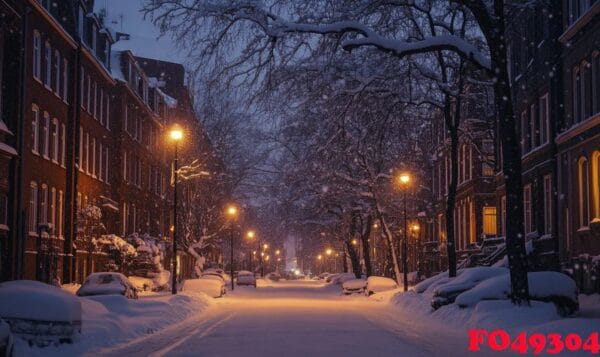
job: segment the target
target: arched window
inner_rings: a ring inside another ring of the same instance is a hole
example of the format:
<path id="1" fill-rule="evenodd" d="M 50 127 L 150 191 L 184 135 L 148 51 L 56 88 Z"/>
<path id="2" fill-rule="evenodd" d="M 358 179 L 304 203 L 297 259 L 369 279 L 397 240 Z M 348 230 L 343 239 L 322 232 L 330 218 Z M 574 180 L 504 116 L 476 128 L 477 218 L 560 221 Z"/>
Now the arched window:
<path id="1" fill-rule="evenodd" d="M 578 161 L 578 190 L 579 212 L 579 227 L 587 227 L 589 224 L 589 178 L 588 161 L 585 157 L 581 157 Z"/>
<path id="2" fill-rule="evenodd" d="M 600 219 L 600 151 L 595 151 L 592 156 L 592 189 L 594 213 L 594 217 Z"/>

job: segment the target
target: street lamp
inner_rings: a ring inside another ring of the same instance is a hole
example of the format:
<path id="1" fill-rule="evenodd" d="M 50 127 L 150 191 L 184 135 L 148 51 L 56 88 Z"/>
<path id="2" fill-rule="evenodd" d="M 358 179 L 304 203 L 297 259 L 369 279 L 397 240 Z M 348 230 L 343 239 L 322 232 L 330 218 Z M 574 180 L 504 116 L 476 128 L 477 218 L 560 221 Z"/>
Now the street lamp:
<path id="1" fill-rule="evenodd" d="M 246 234 L 246 236 L 250 241 L 254 239 L 255 237 L 255 233 L 253 230 L 249 230 Z M 250 271 L 254 272 L 253 269 L 253 255 L 255 255 L 255 252 L 252 253 L 254 254 L 249 254 L 249 263 Z M 251 247 L 250 246 L 250 251 L 252 251 Z"/>
<path id="2" fill-rule="evenodd" d="M 323 257 L 320 253 L 317 257 L 318 263 L 319 273 L 322 273 L 322 259 Z"/>
<path id="3" fill-rule="evenodd" d="M 229 205 L 226 210 L 227 217 L 230 219 L 230 259 L 231 286 L 232 292 L 234 289 L 234 240 L 233 221 L 237 218 L 238 212 L 238 208 L 233 205 Z"/>
<path id="4" fill-rule="evenodd" d="M 174 165 L 173 163 L 174 171 L 174 191 L 173 218 L 173 230 L 172 273 L 172 294 L 177 294 L 177 206 L 178 206 L 177 202 L 178 194 L 177 196 L 178 174 L 178 144 L 183 138 L 183 131 L 177 126 L 175 126 L 170 130 L 169 135 L 170 139 L 174 142 L 175 146 L 174 157 Z"/>
<path id="5" fill-rule="evenodd" d="M 411 178 L 408 173 L 401 173 L 398 178 L 398 181 L 403 192 L 403 210 L 404 230 L 403 228 L 404 238 L 402 244 L 402 249 L 403 279 L 404 291 L 406 292 L 408 288 L 408 278 L 407 243 L 408 236 L 407 223 L 407 212 L 406 208 L 407 202 L 407 193 Z"/>

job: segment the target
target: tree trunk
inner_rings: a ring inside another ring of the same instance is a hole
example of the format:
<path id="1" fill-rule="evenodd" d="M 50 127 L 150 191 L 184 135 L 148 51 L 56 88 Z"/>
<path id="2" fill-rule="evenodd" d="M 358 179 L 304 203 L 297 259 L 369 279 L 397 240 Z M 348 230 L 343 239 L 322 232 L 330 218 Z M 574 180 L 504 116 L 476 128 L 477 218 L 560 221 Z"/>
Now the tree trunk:
<path id="1" fill-rule="evenodd" d="M 514 303 L 519 304 L 529 301 L 529 297 L 524 229 L 522 180 L 520 144 L 516 129 L 516 122 L 513 109 L 511 88 L 509 82 L 506 55 L 506 48 L 503 40 L 505 35 L 503 7 L 497 0 L 496 5 L 501 16 L 489 44 L 491 51 L 493 71 L 497 77 L 494 85 L 495 93 L 495 100 L 497 104 L 498 132 L 501 141 L 502 163 L 502 169 L 504 174 L 506 198 L 506 224 L 506 244 L 510 273 L 512 293 L 511 297 Z"/>
<path id="2" fill-rule="evenodd" d="M 375 205 L 377 215 L 380 222 L 383 234 L 386 239 L 386 241 L 391 260 L 393 271 L 396 282 L 400 285 L 402 281 L 402 277 L 399 265 L 394 243 L 392 238 L 392 234 L 389 229 L 379 206 Z"/>
<path id="3" fill-rule="evenodd" d="M 371 235 L 372 220 L 372 216 L 370 214 L 367 219 L 366 225 L 362 231 L 360 238 L 361 238 L 361 242 L 363 254 L 363 258 L 365 266 L 365 272 L 367 277 L 372 276 L 372 264 L 370 258 L 370 248 L 369 239 Z"/>
<path id="4" fill-rule="evenodd" d="M 355 275 L 357 279 L 360 279 L 362 274 L 359 256 L 358 253 L 351 243 L 351 240 L 346 240 L 345 243 L 350 259 L 352 267 L 352 271 Z"/>
<path id="5" fill-rule="evenodd" d="M 455 120 L 453 120 L 449 102 L 447 102 L 444 109 L 444 113 L 447 129 L 448 127 L 451 142 L 450 149 L 450 165 L 451 172 L 450 183 L 448 183 L 448 192 L 446 204 L 446 227 L 447 247 L 448 263 L 449 277 L 455 277 L 457 273 L 455 228 L 454 221 L 454 216 L 456 197 L 458 174 L 458 146 L 459 142 L 458 133 L 458 125 L 456 125 Z"/>

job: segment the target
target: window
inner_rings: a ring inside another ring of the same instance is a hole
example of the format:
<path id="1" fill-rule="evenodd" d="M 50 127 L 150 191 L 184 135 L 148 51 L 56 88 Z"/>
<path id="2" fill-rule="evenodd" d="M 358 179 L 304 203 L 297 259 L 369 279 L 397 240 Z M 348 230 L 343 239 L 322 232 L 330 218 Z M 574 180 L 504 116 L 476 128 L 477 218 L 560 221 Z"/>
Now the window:
<path id="1" fill-rule="evenodd" d="M 42 141 L 40 146 L 43 154 L 44 158 L 49 159 L 49 137 L 50 117 L 48 113 L 44 111 L 43 126 L 43 127 L 41 135 L 41 139 Z"/>
<path id="2" fill-rule="evenodd" d="M 59 124 L 58 119 L 54 118 L 52 122 L 51 138 L 52 144 L 52 150 L 51 157 L 53 162 L 58 163 L 59 157 Z"/>
<path id="3" fill-rule="evenodd" d="M 84 168 L 83 164 L 84 152 L 84 136 L 83 129 L 80 125 L 79 132 L 79 156 L 78 158 L 79 170 L 83 172 L 83 168 Z"/>
<path id="4" fill-rule="evenodd" d="M 592 86 L 593 86 L 592 90 L 593 112 L 595 114 L 600 112 L 600 52 L 597 51 L 592 54 L 592 69 L 593 81 Z"/>
<path id="5" fill-rule="evenodd" d="M 60 82 L 61 72 L 60 68 L 61 62 L 61 58 L 60 54 L 58 50 L 55 50 L 54 55 L 54 70 L 55 74 L 54 78 L 55 82 L 55 94 L 59 96 L 60 96 L 60 89 L 61 91 Z"/>
<path id="6" fill-rule="evenodd" d="M 88 113 L 91 113 L 91 94 L 92 96 L 91 89 L 91 78 L 89 74 L 87 76 L 87 94 L 86 103 L 87 101 L 86 108 Z"/>
<path id="7" fill-rule="evenodd" d="M 34 30 L 33 35 L 33 77 L 36 79 L 41 80 L 41 38 L 40 33 L 36 30 Z"/>
<path id="8" fill-rule="evenodd" d="M 40 125 L 39 110 L 37 106 L 36 105 L 32 105 L 32 152 L 39 155 L 40 148 L 39 147 L 39 129 Z"/>
<path id="9" fill-rule="evenodd" d="M 547 93 L 540 97 L 539 102 L 539 121 L 540 125 L 539 129 L 540 133 L 540 144 L 543 145 L 548 143 L 550 134 L 549 106 L 548 93 Z"/>
<path id="10" fill-rule="evenodd" d="M 78 192 L 77 195 L 76 205 L 78 213 L 80 210 L 81 212 L 82 204 L 82 196 L 81 192 Z"/>
<path id="11" fill-rule="evenodd" d="M 103 145 L 101 141 L 99 141 L 98 146 L 99 144 L 98 155 L 98 177 L 100 181 L 103 181 L 104 177 L 103 174 L 103 161 L 104 157 L 103 152 Z"/>
<path id="12" fill-rule="evenodd" d="M 50 193 L 50 218 L 49 222 L 52 226 L 52 230 L 55 235 L 56 233 L 56 198 L 57 200 L 56 193 L 56 189 L 52 186 Z"/>
<path id="13" fill-rule="evenodd" d="M 42 184 L 41 188 L 40 197 L 40 202 L 39 223 L 42 224 L 47 224 L 48 222 L 48 187 L 46 184 Z"/>
<path id="14" fill-rule="evenodd" d="M 592 181 L 594 208 L 594 218 L 600 218 L 600 151 L 595 151 L 592 156 L 593 171 L 592 172 Z"/>
<path id="15" fill-rule="evenodd" d="M 109 166 L 110 168 L 109 161 L 109 150 L 107 145 L 106 147 L 105 145 L 103 154 L 104 156 L 104 180 L 108 185 L 109 183 Z"/>
<path id="16" fill-rule="evenodd" d="M 93 117 L 97 119 L 98 98 L 97 82 L 94 82 L 93 89 L 94 89 L 93 96 Z"/>
<path id="17" fill-rule="evenodd" d="M 60 158 L 61 166 L 64 167 L 66 166 L 66 128 L 65 124 L 61 124 L 61 151 Z"/>
<path id="18" fill-rule="evenodd" d="M 81 71 L 80 96 L 81 103 L 81 107 L 85 109 L 86 108 L 85 91 L 85 70 L 83 66 L 81 66 L 80 71 Z"/>
<path id="19" fill-rule="evenodd" d="M 532 216 L 531 185 L 529 184 L 524 186 L 523 193 L 523 202 L 524 218 L 524 222 L 525 234 L 533 232 L 532 220 Z"/>
<path id="20" fill-rule="evenodd" d="M 101 124 L 104 125 L 103 107 L 104 101 L 104 93 L 102 89 L 100 89 L 99 100 L 99 119 Z"/>
<path id="21" fill-rule="evenodd" d="M 496 207 L 488 206 L 490 207 L 483 207 L 483 233 L 487 235 L 496 235 L 497 233 L 496 211 Z"/>
<path id="22" fill-rule="evenodd" d="M 107 93 L 106 97 L 106 101 L 105 120 L 105 124 L 107 129 L 110 130 L 110 97 L 109 93 Z"/>
<path id="23" fill-rule="evenodd" d="M 92 157 L 91 164 L 91 175 L 94 177 L 96 177 L 96 139 L 92 137 L 91 140 L 91 159 Z"/>
<path id="24" fill-rule="evenodd" d="M 94 55 L 97 55 L 97 29 L 96 25 L 92 25 L 92 41 L 91 45 Z"/>
<path id="25" fill-rule="evenodd" d="M 30 191 L 29 214 L 29 230 L 30 234 L 35 234 L 37 231 L 37 213 L 38 191 L 38 187 L 36 182 L 32 181 L 30 184 Z"/>
<path id="26" fill-rule="evenodd" d="M 573 123 L 577 123 L 581 121 L 581 112 L 580 108 L 581 96 L 581 81 L 579 69 L 576 65 L 573 69 L 573 80 L 572 107 Z"/>
<path id="27" fill-rule="evenodd" d="M 88 174 L 90 174 L 90 149 L 89 144 L 90 146 L 90 140 L 89 133 L 86 133 L 85 144 L 85 172 Z"/>
<path id="28" fill-rule="evenodd" d="M 45 71 L 46 69 L 45 77 L 45 81 L 44 83 L 47 87 L 49 89 L 51 88 L 51 84 L 52 64 L 52 52 L 51 47 L 49 42 L 45 42 Z"/>
<path id="29" fill-rule="evenodd" d="M 552 179 L 551 175 L 547 175 L 543 177 L 544 200 L 544 234 L 552 234 L 552 218 L 553 220 L 552 214 L 553 214 L 552 210 L 552 206 L 553 198 L 552 200 L 553 192 L 552 183 Z"/>
<path id="30" fill-rule="evenodd" d="M 530 138 L 531 142 L 530 147 L 531 149 L 535 148 L 540 145 L 539 144 L 539 126 L 538 122 L 537 109 L 535 104 L 530 105 Z"/>
<path id="31" fill-rule="evenodd" d="M 105 63 L 106 68 L 109 68 L 110 62 L 110 43 L 108 39 L 105 39 L 104 57 Z"/>
<path id="32" fill-rule="evenodd" d="M 68 103 L 68 63 L 67 59 L 63 59 L 63 64 L 62 71 L 63 69 L 62 77 L 63 75 L 62 82 L 63 80 L 62 96 L 64 101 Z"/>
<path id="33" fill-rule="evenodd" d="M 59 238 L 63 236 L 63 210 L 64 200 L 63 191 L 59 189 L 58 194 L 58 205 L 57 210 L 58 212 L 57 229 L 56 231 Z"/>
<path id="34" fill-rule="evenodd" d="M 525 153 L 529 152 L 530 138 L 529 131 L 530 127 L 527 114 L 527 111 L 523 111 L 521 114 L 521 132 L 522 154 L 527 154 Z"/>
<path id="35" fill-rule="evenodd" d="M 79 7 L 78 18 L 78 34 L 80 38 L 84 38 L 84 22 L 85 20 L 84 11 L 82 7 Z"/>
<path id="36" fill-rule="evenodd" d="M 579 224 L 580 228 L 587 227 L 589 224 L 589 191 L 588 193 L 589 186 L 588 179 L 589 175 L 588 168 L 588 162 L 585 157 L 581 157 L 578 161 L 578 190 L 579 212 Z"/>

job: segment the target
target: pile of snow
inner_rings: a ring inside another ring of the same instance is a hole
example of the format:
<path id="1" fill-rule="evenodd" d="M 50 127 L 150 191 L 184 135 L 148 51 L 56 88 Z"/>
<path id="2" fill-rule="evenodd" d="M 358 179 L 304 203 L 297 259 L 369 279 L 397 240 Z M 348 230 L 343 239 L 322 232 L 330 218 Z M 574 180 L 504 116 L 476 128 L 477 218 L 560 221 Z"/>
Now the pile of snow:
<path id="1" fill-rule="evenodd" d="M 395 281 L 389 278 L 376 276 L 370 276 L 367 280 L 367 290 L 369 294 L 382 292 L 397 289 L 398 287 Z"/>
<path id="2" fill-rule="evenodd" d="M 197 293 L 203 293 L 211 297 L 215 298 L 222 297 L 225 291 L 224 283 L 222 279 L 218 279 L 218 277 L 212 278 L 209 276 L 196 279 L 191 279 L 185 280 L 182 291 L 186 292 Z"/>
<path id="3" fill-rule="evenodd" d="M 129 281 L 123 274 L 111 272 L 99 272 L 97 273 L 93 273 L 88 276 L 81 287 L 77 292 L 77 295 L 82 296 L 99 295 L 116 294 L 121 295 L 126 289 L 125 283 Z"/>
<path id="4" fill-rule="evenodd" d="M 331 279 L 331 283 L 334 284 L 340 285 L 349 280 L 351 280 L 356 279 L 356 275 L 353 273 L 341 273 L 336 275 Z"/>
<path id="5" fill-rule="evenodd" d="M 76 298 L 80 300 L 83 312 L 82 332 L 77 342 L 69 345 L 62 345 L 58 347 L 47 347 L 43 349 L 32 348 L 20 341 L 17 346 L 17 355 L 52 355 L 63 356 L 88 355 L 101 355 L 98 349 L 110 347 L 141 337 L 148 335 L 188 319 L 196 317 L 211 304 L 210 299 L 203 294 L 190 294 L 186 293 L 175 295 L 155 295 L 136 300 L 127 299 L 122 296 L 116 295 L 97 296 L 85 298 Z"/>
<path id="6" fill-rule="evenodd" d="M 0 356 L 13 356 L 13 339 L 9 325 L 5 321 L 0 319 Z"/>
<path id="7" fill-rule="evenodd" d="M 0 317 L 4 319 L 20 319 L 37 321 L 54 322 L 80 323 L 82 316 L 82 310 L 80 301 L 77 297 L 57 287 L 39 282 L 26 280 L 17 280 L 0 283 Z"/>

